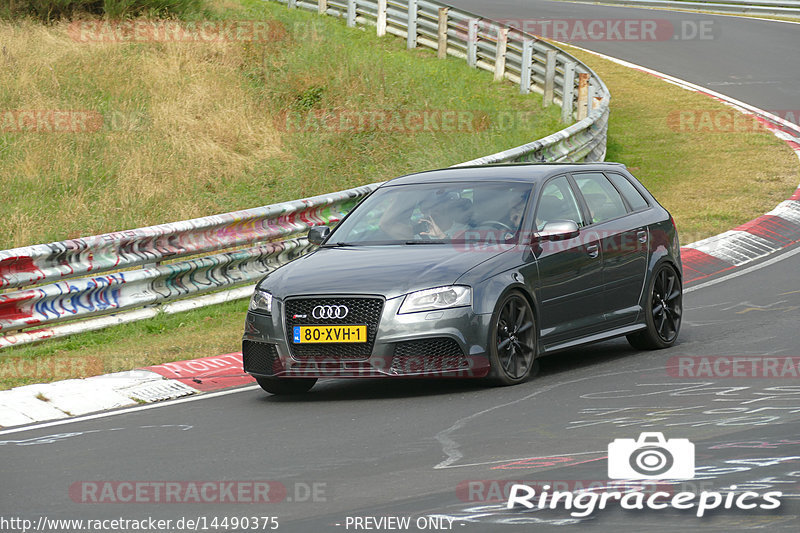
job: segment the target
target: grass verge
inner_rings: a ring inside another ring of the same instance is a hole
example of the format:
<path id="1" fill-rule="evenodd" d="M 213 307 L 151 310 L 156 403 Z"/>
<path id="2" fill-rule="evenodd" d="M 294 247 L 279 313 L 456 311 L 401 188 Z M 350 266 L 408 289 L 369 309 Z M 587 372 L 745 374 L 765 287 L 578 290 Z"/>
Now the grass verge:
<path id="1" fill-rule="evenodd" d="M 539 96 L 522 96 L 512 84 L 495 84 L 488 73 L 468 69 L 460 59 L 437 60 L 430 51 L 406 51 L 403 41 L 392 36 L 377 39 L 373 33 L 349 29 L 340 21 L 269 2 L 247 0 L 217 9 L 216 18 L 244 23 L 270 21 L 267 39 L 239 40 L 235 36 L 221 42 L 132 42 L 116 40 L 99 31 L 86 33 L 88 41 L 74 38 L 74 27 L 65 21 L 46 26 L 27 20 L 0 23 L 0 69 L 0 174 L 4 183 L 4 200 L 0 206 L 0 249 L 115 231 L 259 206 L 348 188 L 414 171 L 451 165 L 531 141 L 561 129 L 556 106 L 543 111 Z M 357 116 L 420 110 L 461 113 L 476 120 L 455 124 L 434 121 L 429 131 L 414 131 L 414 125 L 346 124 L 302 120 L 323 112 L 349 111 Z M 60 132 L 48 131 L 48 112 L 76 111 L 79 123 Z M 513 112 L 513 126 L 491 119 L 505 111 Z M 21 114 L 36 111 L 36 121 Z"/>
<path id="2" fill-rule="evenodd" d="M 5 0 L 0 7 L 0 18 L 13 19 L 23 17 L 31 17 L 46 22 L 57 20 L 63 17 L 69 18 L 88 14 L 95 15 L 103 15 L 115 19 L 126 18 L 139 15 L 158 16 L 185 16 L 195 14 L 201 10 L 203 0 Z"/>

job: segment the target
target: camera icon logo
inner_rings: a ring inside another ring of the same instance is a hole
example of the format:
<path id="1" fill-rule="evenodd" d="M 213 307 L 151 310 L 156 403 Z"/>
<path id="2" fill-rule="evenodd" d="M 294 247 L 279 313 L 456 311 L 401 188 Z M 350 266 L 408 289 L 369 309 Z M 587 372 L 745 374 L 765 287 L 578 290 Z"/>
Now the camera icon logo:
<path id="1" fill-rule="evenodd" d="M 616 439 L 608 445 L 608 478 L 613 479 L 693 479 L 695 471 L 695 446 L 687 439 L 672 439 L 666 440 L 661 432 L 642 432 L 637 439 Z"/>

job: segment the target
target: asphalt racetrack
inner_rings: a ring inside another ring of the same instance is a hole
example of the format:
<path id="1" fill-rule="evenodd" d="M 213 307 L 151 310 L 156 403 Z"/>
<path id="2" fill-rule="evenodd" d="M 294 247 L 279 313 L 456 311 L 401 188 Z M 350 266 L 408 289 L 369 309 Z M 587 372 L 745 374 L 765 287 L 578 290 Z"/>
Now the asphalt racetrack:
<path id="1" fill-rule="evenodd" d="M 419 530 L 492 531 L 742 531 L 760 527 L 773 531 L 797 531 L 800 523 L 800 394 L 797 375 L 782 366 L 771 374 L 758 364 L 739 367 L 733 378 L 733 356 L 797 361 L 798 327 L 800 254 L 797 246 L 747 267 L 688 286 L 680 342 L 670 350 L 637 352 L 621 339 L 544 358 L 539 376 L 520 386 L 488 389 L 478 382 L 459 380 L 322 380 L 306 397 L 273 397 L 253 386 L 64 423 L 0 431 L 0 516 L 29 519 L 41 531 L 74 531 L 40 519 L 172 519 L 167 531 L 273 530 L 295 532 Z M 735 18 L 581 5 L 581 17 L 715 18 L 720 41 L 645 43 L 602 42 L 577 44 L 677 76 L 765 109 L 790 109 L 800 101 L 800 26 Z M 616 439 L 635 438 L 642 432 L 661 432 L 669 439 L 689 439 L 695 446 L 695 479 L 641 489 L 680 493 L 751 491 L 759 495 L 781 490 L 779 509 L 716 509 L 698 518 L 696 509 L 622 510 L 616 502 L 580 518 L 563 509 L 506 510 L 504 493 L 515 480 L 534 487 L 570 490 L 590 486 L 612 491 L 607 473 L 608 444 Z M 121 501 L 132 493 L 118 490 L 120 483 L 151 487 L 162 482 L 200 483 L 207 482 L 268 486 L 267 503 L 248 503 L 248 490 L 223 503 L 171 503 L 166 497 Z M 456 5 L 499 18 L 522 17 L 551 18 L 575 15 L 576 4 L 515 1 L 453 1 Z M 243 518 L 277 517 L 277 522 L 246 523 Z M 187 520 L 201 520 L 195 529 L 185 526 Z M 2 531 L 21 531 L 7 522 Z"/>

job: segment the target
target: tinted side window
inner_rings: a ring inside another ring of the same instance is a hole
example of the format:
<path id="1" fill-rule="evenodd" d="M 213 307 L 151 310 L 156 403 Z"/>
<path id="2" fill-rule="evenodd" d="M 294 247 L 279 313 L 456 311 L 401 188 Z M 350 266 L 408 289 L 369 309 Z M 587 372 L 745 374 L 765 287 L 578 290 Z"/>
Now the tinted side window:
<path id="1" fill-rule="evenodd" d="M 634 211 L 648 207 L 648 203 L 642 195 L 627 178 L 618 174 L 610 173 L 606 175 L 622 194 L 628 203 Z"/>
<path id="2" fill-rule="evenodd" d="M 591 223 L 598 223 L 627 214 L 627 210 L 619 193 L 609 181 L 602 173 L 580 173 L 573 176 L 586 202 L 590 212 L 591 219 Z"/>
<path id="3" fill-rule="evenodd" d="M 538 204 L 536 214 L 536 223 L 537 231 L 541 231 L 544 227 L 546 223 L 556 220 L 572 220 L 579 226 L 583 225 L 578 204 L 566 176 L 561 176 L 547 182 L 542 191 L 541 197 Z"/>

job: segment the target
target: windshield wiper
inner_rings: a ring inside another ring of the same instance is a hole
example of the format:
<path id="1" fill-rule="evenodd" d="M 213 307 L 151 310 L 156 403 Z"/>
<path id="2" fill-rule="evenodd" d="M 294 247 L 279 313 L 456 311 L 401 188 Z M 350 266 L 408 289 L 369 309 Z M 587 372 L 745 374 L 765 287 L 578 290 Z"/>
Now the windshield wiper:
<path id="1" fill-rule="evenodd" d="M 410 245 L 433 244 L 447 244 L 447 241 L 441 240 L 415 240 L 411 241 L 407 241 L 403 244 Z"/>
<path id="2" fill-rule="evenodd" d="M 334 243 L 327 243 L 320 246 L 321 248 L 336 247 L 352 247 L 356 246 L 356 245 L 352 243 L 342 242 L 338 242 Z"/>

